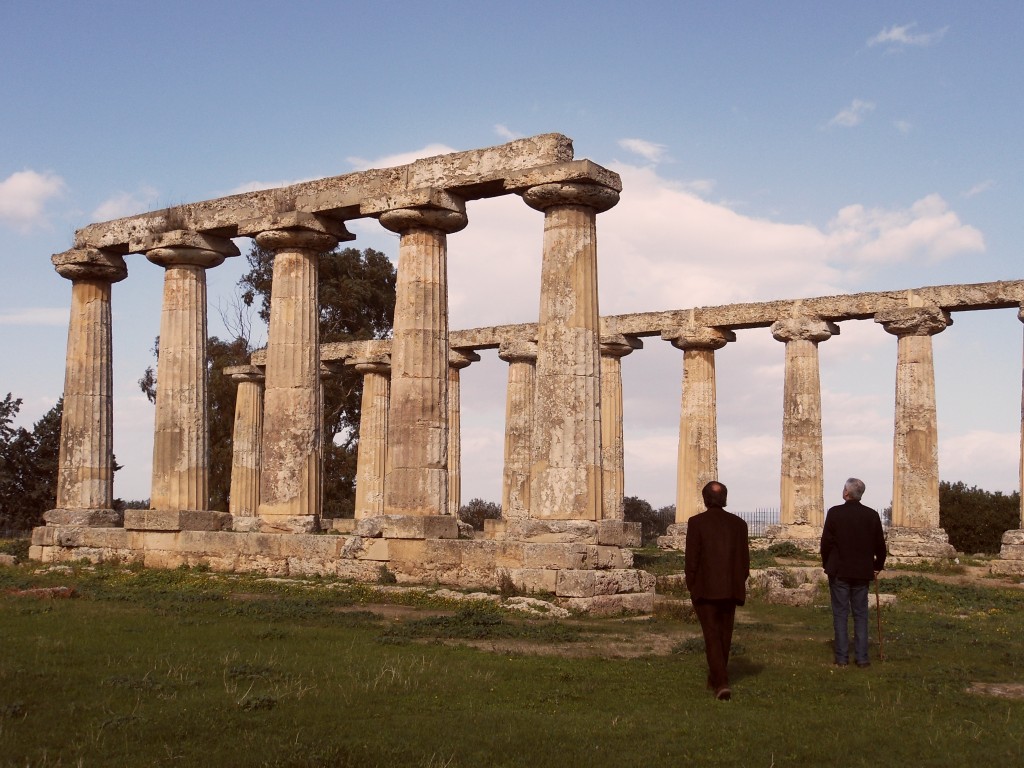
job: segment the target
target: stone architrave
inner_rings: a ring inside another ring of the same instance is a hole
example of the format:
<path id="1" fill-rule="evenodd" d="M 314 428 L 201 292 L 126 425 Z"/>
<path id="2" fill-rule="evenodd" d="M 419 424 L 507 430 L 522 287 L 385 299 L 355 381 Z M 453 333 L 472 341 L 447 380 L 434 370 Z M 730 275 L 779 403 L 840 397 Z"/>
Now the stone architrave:
<path id="1" fill-rule="evenodd" d="M 320 254 L 330 250 L 340 241 L 354 239 L 340 221 L 300 212 L 289 212 L 247 222 L 244 234 L 255 234 L 256 244 L 274 254 L 273 279 L 267 349 L 259 516 L 261 530 L 270 533 L 309 533 L 319 527 L 322 449 L 322 417 L 319 348 L 318 271 Z"/>
<path id="2" fill-rule="evenodd" d="M 677 471 L 677 487 L 675 527 L 668 534 L 683 536 L 688 519 L 704 510 L 701 490 L 708 482 L 718 479 L 717 448 L 717 416 L 715 351 L 736 340 L 734 331 L 691 324 L 681 328 L 663 331 L 662 338 L 684 352 Z"/>
<path id="3" fill-rule="evenodd" d="M 449 424 L 448 467 L 449 503 L 447 513 L 458 519 L 459 510 L 461 506 L 461 420 L 460 371 L 474 362 L 479 362 L 481 357 L 470 349 L 460 349 L 450 348 L 448 378 L 448 400 Z"/>
<path id="4" fill-rule="evenodd" d="M 644 346 L 638 337 L 620 335 L 600 339 L 601 385 L 602 473 L 602 490 L 603 494 L 602 519 L 624 520 L 624 491 L 625 485 L 624 467 L 623 404 L 621 358 Z"/>
<path id="5" fill-rule="evenodd" d="M 818 317 L 796 316 L 778 320 L 770 327 L 774 339 L 785 343 L 785 362 L 782 443 L 780 510 L 781 531 L 776 531 L 776 537 L 808 540 L 817 546 L 824 520 L 823 455 L 821 412 L 820 373 L 818 344 L 840 333 L 839 326 Z"/>
<path id="6" fill-rule="evenodd" d="M 91 248 L 81 248 L 53 255 L 51 260 L 58 274 L 72 281 L 72 296 L 67 348 L 62 421 L 55 508 L 43 514 L 47 524 L 107 527 L 120 525 L 121 517 L 113 508 L 113 430 L 111 286 L 126 278 L 127 268 L 122 256 Z"/>
<path id="7" fill-rule="evenodd" d="M 463 202 L 449 195 L 450 207 L 397 208 L 383 212 L 379 219 L 382 226 L 401 235 L 391 358 L 392 371 L 388 431 L 388 462 L 385 481 L 385 514 L 427 517 L 448 515 L 448 399 L 449 333 L 447 295 L 447 234 L 461 230 L 468 223 Z"/>
<path id="8" fill-rule="evenodd" d="M 501 342 L 498 354 L 500 359 L 508 363 L 502 493 L 501 510 L 503 520 L 520 520 L 530 516 L 530 475 L 534 421 L 535 368 L 537 356 L 537 346 L 535 341 L 515 339 Z"/>
<path id="9" fill-rule="evenodd" d="M 232 443 L 232 465 L 229 504 L 229 512 L 235 517 L 256 518 L 259 507 L 260 469 L 262 450 L 262 437 L 264 374 L 259 367 L 249 365 L 226 367 L 223 372 L 237 385 L 236 401 Z"/>
<path id="10" fill-rule="evenodd" d="M 527 204 L 545 214 L 535 393 L 535 422 L 530 495 L 531 517 L 550 520 L 600 520 L 602 509 L 600 370 L 596 215 L 618 203 L 619 192 L 605 185 L 572 182 L 544 184 L 528 188 L 521 194 Z"/>
<path id="11" fill-rule="evenodd" d="M 361 374 L 363 383 L 357 459 L 354 518 L 358 519 L 384 515 L 384 496 L 387 450 L 388 418 L 391 368 L 389 355 L 383 353 L 375 356 L 361 356 L 345 362 Z"/>
<path id="12" fill-rule="evenodd" d="M 888 536 L 890 555 L 902 558 L 919 558 L 952 557 L 955 553 L 939 523 L 939 481 L 937 425 L 932 336 L 941 332 L 952 323 L 949 313 L 937 306 L 890 309 L 875 314 L 875 320 L 889 333 L 898 336 L 895 406 L 892 522 Z"/>
<path id="13" fill-rule="evenodd" d="M 207 360 L 207 311 L 206 270 L 222 263 L 226 257 L 237 256 L 239 252 L 231 240 L 187 231 L 171 231 L 145 244 L 147 260 L 165 268 L 158 361 L 151 496 L 150 507 L 156 511 L 206 511 L 209 505 L 208 486 L 209 445 Z"/>

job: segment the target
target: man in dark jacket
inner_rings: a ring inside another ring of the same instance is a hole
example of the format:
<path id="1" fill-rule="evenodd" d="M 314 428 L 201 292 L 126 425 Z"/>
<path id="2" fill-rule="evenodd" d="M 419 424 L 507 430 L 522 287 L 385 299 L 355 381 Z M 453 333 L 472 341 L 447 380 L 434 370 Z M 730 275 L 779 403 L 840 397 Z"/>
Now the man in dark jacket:
<path id="1" fill-rule="evenodd" d="M 834 659 L 837 666 L 846 667 L 849 659 L 848 615 L 852 611 L 854 619 L 854 652 L 857 666 L 862 668 L 870 665 L 868 654 L 868 585 L 883 568 L 887 552 L 883 529 L 878 513 L 860 502 L 866 486 L 860 479 L 851 478 L 846 481 L 843 492 L 844 504 L 830 508 L 826 516 L 820 546 L 820 552 L 824 569 L 828 576 L 834 627 Z"/>
<path id="2" fill-rule="evenodd" d="M 687 523 L 685 554 L 685 576 L 695 612 L 701 623 L 709 672 L 708 686 L 719 700 L 729 700 L 731 696 L 727 671 L 736 607 L 745 603 L 745 582 L 749 575 L 749 549 L 747 525 L 743 519 L 724 510 L 727 499 L 727 488 L 722 484 L 712 480 L 701 490 L 707 511 L 694 516 Z"/>

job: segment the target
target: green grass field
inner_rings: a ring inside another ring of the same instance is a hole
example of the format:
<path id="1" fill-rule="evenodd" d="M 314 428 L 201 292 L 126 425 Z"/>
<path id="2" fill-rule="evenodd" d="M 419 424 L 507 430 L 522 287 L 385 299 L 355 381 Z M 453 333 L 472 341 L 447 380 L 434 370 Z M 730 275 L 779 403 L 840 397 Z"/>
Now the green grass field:
<path id="1" fill-rule="evenodd" d="M 651 618 L 529 620 L 480 604 L 448 604 L 419 592 L 379 593 L 369 587 L 325 581 L 289 582 L 182 570 L 166 572 L 83 566 L 53 571 L 31 563 L 0 569 L 0 766 L 587 766 L 1007 766 L 1024 764 L 1024 700 L 967 692 L 972 683 L 1024 684 L 1024 592 L 1006 586 L 939 584 L 924 574 L 890 571 L 881 589 L 900 595 L 900 604 L 883 612 L 887 659 L 866 670 L 830 667 L 831 620 L 825 593 L 813 608 L 770 606 L 753 597 L 741 611 L 734 643 L 732 702 L 717 702 L 703 689 L 706 670 L 698 627 L 684 610 L 667 606 Z M 44 599 L 19 593 L 20 589 L 72 586 L 74 598 Z"/>

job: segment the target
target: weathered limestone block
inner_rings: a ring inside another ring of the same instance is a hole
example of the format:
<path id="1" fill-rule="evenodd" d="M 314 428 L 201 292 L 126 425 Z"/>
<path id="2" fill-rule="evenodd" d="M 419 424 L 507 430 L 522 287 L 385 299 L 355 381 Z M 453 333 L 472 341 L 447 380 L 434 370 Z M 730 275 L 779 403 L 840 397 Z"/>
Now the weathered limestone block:
<path id="1" fill-rule="evenodd" d="M 490 539 L 502 539 L 506 538 L 507 528 L 507 521 L 503 519 L 484 519 L 484 537 Z"/>
<path id="2" fill-rule="evenodd" d="M 1000 559 L 1013 560 L 1024 560 L 1024 544 L 1008 544 L 1004 543 L 1001 547 L 1000 554 Z"/>
<path id="3" fill-rule="evenodd" d="M 423 568 L 444 569 L 457 568 L 462 564 L 463 542 L 457 540 L 423 539 L 393 539 L 388 542 L 393 569 L 401 569 L 408 573 L 415 573 Z"/>
<path id="4" fill-rule="evenodd" d="M 584 567 L 600 569 L 616 569 L 631 568 L 633 564 L 633 553 L 629 550 L 614 546 L 586 546 L 586 552 L 584 562 Z"/>
<path id="5" fill-rule="evenodd" d="M 118 527 L 122 525 L 123 519 L 122 513 L 112 509 L 67 509 L 59 508 L 46 511 L 43 516 L 44 522 L 49 526 L 81 526 L 104 527 Z"/>
<path id="6" fill-rule="evenodd" d="M 545 593 L 554 594 L 556 590 L 559 572 L 555 570 L 542 568 L 508 568 L 507 573 L 513 584 L 518 591 L 529 593 Z"/>
<path id="7" fill-rule="evenodd" d="M 355 533 L 360 536 L 368 538 L 382 537 L 396 539 L 459 539 L 457 520 L 450 515 L 424 516 L 400 515 L 381 515 L 383 516 L 361 518 L 356 522 Z"/>
<path id="8" fill-rule="evenodd" d="M 229 513 L 203 510 L 168 510 L 147 509 L 143 510 L 125 510 L 124 529 L 131 530 L 173 531 L 183 530 L 212 531 L 229 530 L 232 523 L 232 517 Z"/>
<path id="9" fill-rule="evenodd" d="M 617 615 L 625 613 L 634 613 L 645 614 L 654 612 L 655 602 L 655 594 L 653 590 L 648 592 L 597 595 L 592 597 L 581 597 L 559 598 L 558 603 L 570 611 L 598 616 L 605 615 Z"/>
<path id="10" fill-rule="evenodd" d="M 587 545 L 580 543 L 565 544 L 555 543 L 529 543 L 523 545 L 523 555 L 522 566 L 528 568 L 577 569 L 586 568 Z"/>
<path id="11" fill-rule="evenodd" d="M 1024 545 L 1024 529 L 1017 529 L 1015 530 L 1008 530 L 1004 532 L 1002 539 L 1002 545 Z"/>
<path id="12" fill-rule="evenodd" d="M 605 571 L 589 570 L 572 570 L 567 569 L 558 571 L 555 594 L 561 597 L 591 597 L 599 595 L 653 591 L 655 584 L 655 577 L 644 571 L 633 569 L 617 569 Z"/>
<path id="13" fill-rule="evenodd" d="M 359 559 L 385 561 L 390 560 L 389 540 L 381 538 L 371 539 L 365 539 L 359 536 L 350 536 L 346 538 L 341 551 L 341 557 L 347 559 Z"/>
<path id="14" fill-rule="evenodd" d="M 505 527 L 505 538 L 518 541 L 546 543 L 573 543 L 598 544 L 598 526 L 596 521 L 578 520 L 552 520 L 522 519 L 524 520 L 507 521 Z M 608 521 L 614 523 L 619 521 Z"/>
<path id="15" fill-rule="evenodd" d="M 524 562 L 526 543 L 509 541 L 495 541 L 494 555 L 494 567 L 500 569 L 514 567 L 521 567 Z"/>
<path id="16" fill-rule="evenodd" d="M 603 520 L 598 522 L 597 531 L 597 544 L 622 547 L 640 547 L 642 539 L 642 527 L 640 523 L 628 522 L 621 520 Z"/>
<path id="17" fill-rule="evenodd" d="M 6 566 L 8 567 L 15 566 L 17 558 L 13 555 L 4 554 L 0 554 L 0 567 Z"/>
<path id="18" fill-rule="evenodd" d="M 668 526 L 666 530 L 666 534 L 657 539 L 657 546 L 662 549 L 673 549 L 681 551 L 685 551 L 685 543 L 687 527 L 687 523 L 675 523 Z M 677 519 L 678 517 L 678 507 L 677 509 Z"/>
<path id="19" fill-rule="evenodd" d="M 948 543 L 948 536 L 942 528 L 925 529 L 890 526 L 887 535 L 887 545 L 890 556 L 897 562 L 904 558 L 948 559 L 956 556 L 955 548 Z"/>

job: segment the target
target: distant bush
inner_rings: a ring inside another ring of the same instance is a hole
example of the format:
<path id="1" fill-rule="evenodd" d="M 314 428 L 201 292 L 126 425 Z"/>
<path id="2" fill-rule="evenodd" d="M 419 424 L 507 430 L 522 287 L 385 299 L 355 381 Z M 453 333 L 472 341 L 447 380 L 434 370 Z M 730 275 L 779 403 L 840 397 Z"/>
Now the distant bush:
<path id="1" fill-rule="evenodd" d="M 641 522 L 641 534 L 643 542 L 649 542 L 666 533 L 668 526 L 674 522 L 675 516 L 675 506 L 654 510 L 650 503 L 638 497 L 631 496 L 624 499 L 624 519 L 628 522 Z"/>
<path id="2" fill-rule="evenodd" d="M 500 519 L 501 515 L 501 508 L 499 504 L 476 498 L 459 508 L 459 517 L 462 521 L 471 525 L 475 530 L 483 530 L 485 520 L 490 519 Z"/>
<path id="3" fill-rule="evenodd" d="M 944 481 L 939 486 L 940 525 L 946 532 L 952 545 L 962 553 L 999 553 L 1002 536 L 1005 531 L 1020 528 L 1020 492 L 1004 495 L 999 491 L 989 492 L 974 486 L 968 487 L 962 482 L 951 483 Z"/>

